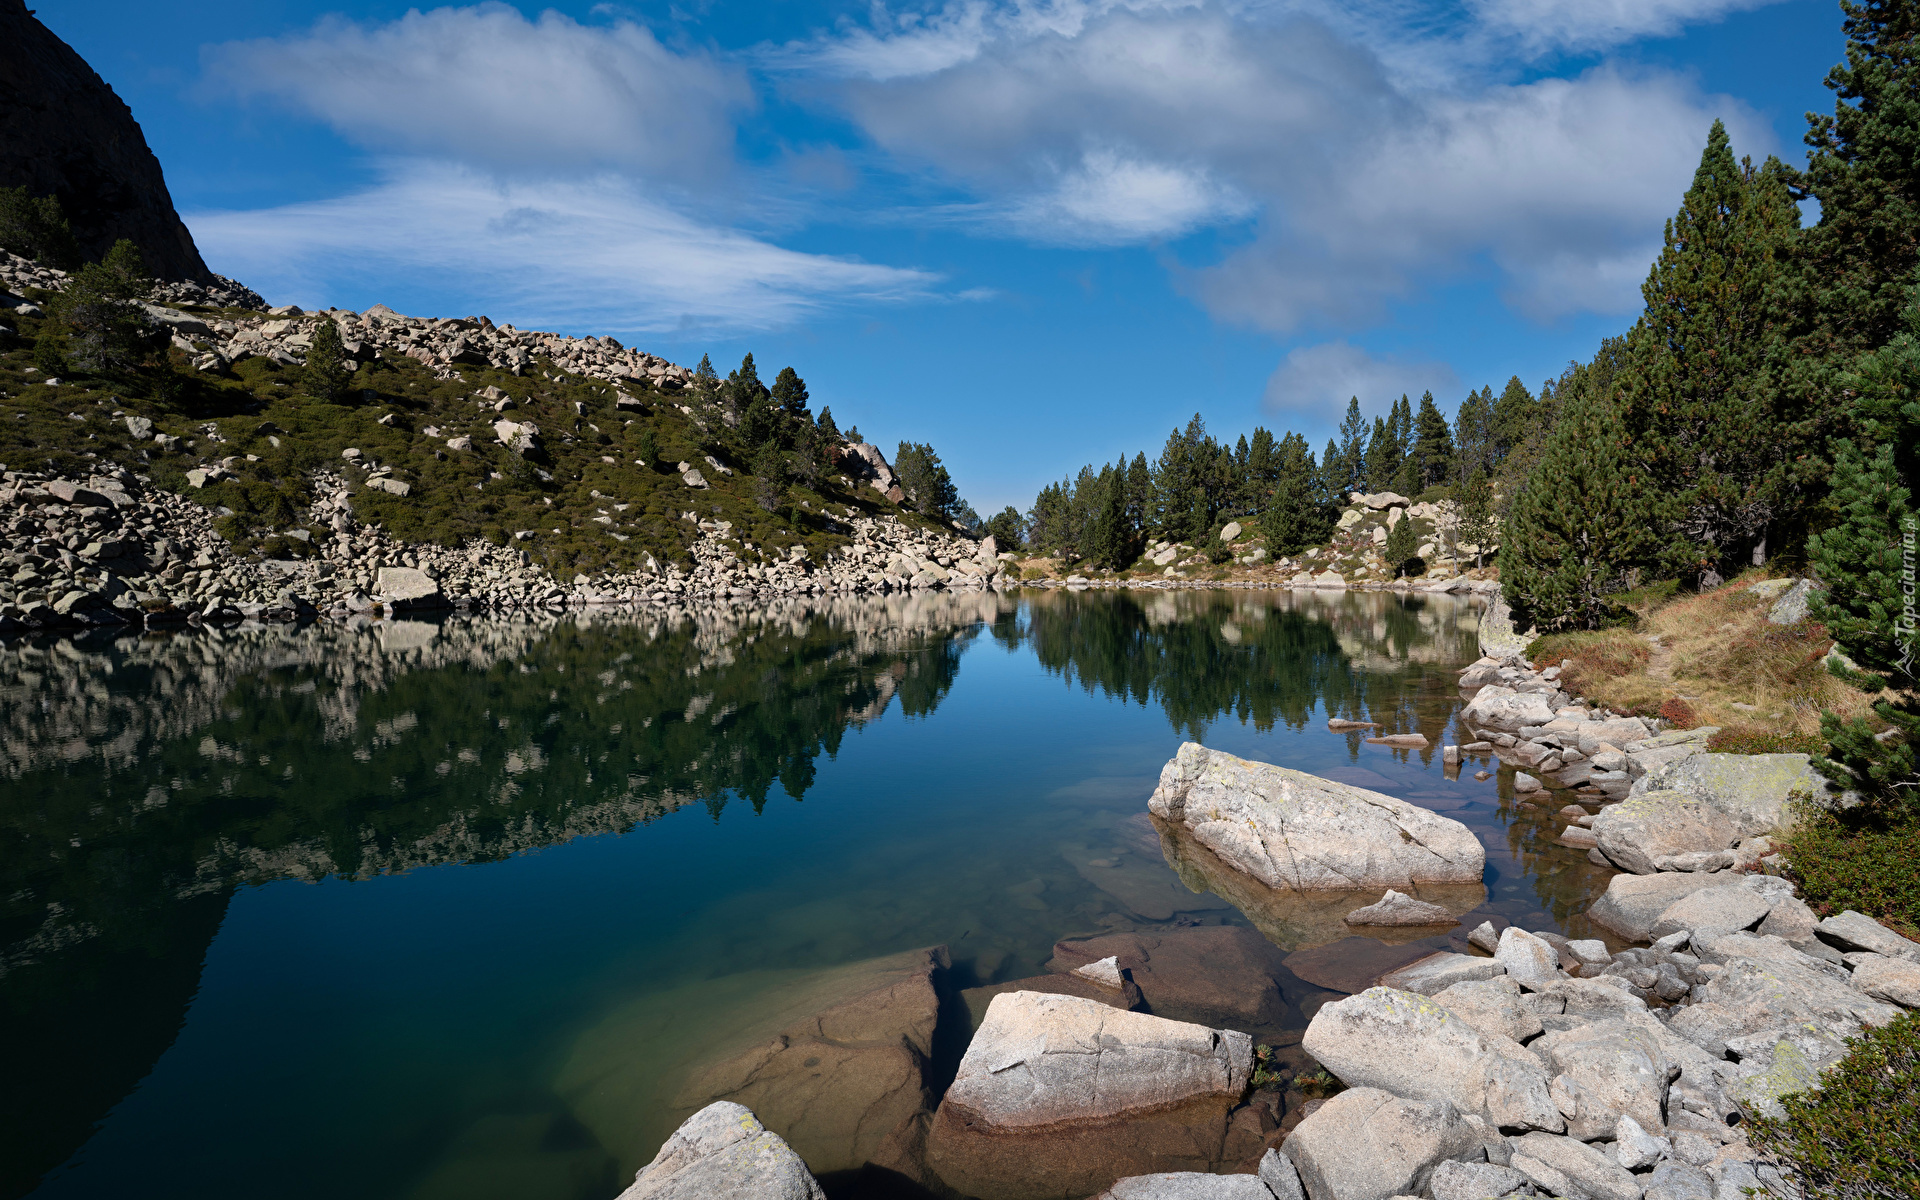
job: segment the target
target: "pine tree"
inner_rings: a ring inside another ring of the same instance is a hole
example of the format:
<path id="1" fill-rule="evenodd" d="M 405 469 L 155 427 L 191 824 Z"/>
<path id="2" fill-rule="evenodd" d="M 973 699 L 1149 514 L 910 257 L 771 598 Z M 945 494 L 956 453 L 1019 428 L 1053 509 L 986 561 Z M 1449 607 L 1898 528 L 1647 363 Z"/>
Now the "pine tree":
<path id="1" fill-rule="evenodd" d="M 1839 381 L 1855 397 L 1862 434 L 1876 444 L 1858 448 L 1850 438 L 1834 442 L 1831 507 L 1839 518 L 1832 527 L 1809 539 L 1808 552 L 1815 573 L 1826 587 L 1811 596 L 1810 616 L 1826 628 L 1853 665 L 1830 663 L 1831 673 L 1877 699 L 1873 710 L 1897 735 L 1883 742 L 1862 718 L 1847 722 L 1823 712 L 1822 728 L 1830 750 L 1814 764 L 1835 783 L 1861 793 L 1874 817 L 1907 818 L 1920 811 L 1920 771 L 1914 751 L 1920 740 L 1920 635 L 1912 618 L 1910 581 L 1920 523 L 1912 508 L 1917 456 L 1920 452 L 1920 287 L 1910 289 L 1905 328 L 1881 348 L 1862 357 Z"/>
<path id="2" fill-rule="evenodd" d="M 45 265 L 65 270 L 73 267 L 79 256 L 69 223 L 56 196 L 31 197 L 24 186 L 16 188 L 0 188 L 0 248 Z"/>
<path id="3" fill-rule="evenodd" d="M 1123 459 L 1121 468 L 1102 470 L 1098 485 L 1102 500 L 1096 524 L 1094 551 L 1089 557 L 1106 569 L 1119 571 L 1135 559 L 1133 534 L 1127 518 L 1125 467 Z"/>
<path id="4" fill-rule="evenodd" d="M 771 390 L 771 398 L 788 417 L 797 420 L 811 420 L 808 404 L 809 394 L 803 381 L 789 365 L 781 369 Z"/>
<path id="5" fill-rule="evenodd" d="M 1781 258 L 1798 227 L 1798 215 L 1777 160 L 1762 171 L 1735 162 L 1724 126 L 1716 120 L 1691 186 L 1666 230 L 1665 245 L 1643 286 L 1646 312 L 1629 337 L 1630 359 L 1625 417 L 1639 465 L 1664 504 L 1660 517 L 1666 570 L 1698 578 L 1704 587 L 1717 585 L 1739 556 L 1761 561 L 1780 486 L 1778 441 L 1768 426 L 1766 363 L 1773 334 L 1768 310 L 1775 303 Z"/>
<path id="6" fill-rule="evenodd" d="M 1498 399 L 1493 402 L 1491 417 L 1493 440 L 1491 473 L 1497 471 L 1509 454 L 1528 440 L 1529 435 L 1540 426 L 1547 404 L 1538 401 L 1517 376 L 1512 376 Z M 1543 389 L 1542 401 L 1551 389 Z"/>
<path id="7" fill-rule="evenodd" d="M 303 374 L 303 382 L 307 393 L 317 399 L 337 403 L 343 398 L 352 376 L 344 361 L 345 353 L 344 343 L 337 325 L 332 318 L 324 315 L 315 322 Z"/>
<path id="8" fill-rule="evenodd" d="M 1296 553 L 1323 540 L 1326 532 L 1325 498 L 1317 468 L 1303 436 L 1290 432 L 1282 438 L 1276 451 L 1276 477 L 1274 491 L 1261 515 L 1260 526 L 1270 553 L 1276 556 Z"/>
<path id="9" fill-rule="evenodd" d="M 156 342 L 134 304 L 152 290 L 138 249 L 129 240 L 120 239 L 101 262 L 88 264 L 69 276 L 66 286 L 51 308 L 67 364 L 76 370 L 117 376 L 131 371 L 156 350 Z"/>
<path id="10" fill-rule="evenodd" d="M 894 465 L 894 471 L 915 510 L 930 517 L 949 519 L 959 510 L 960 498 L 948 472 L 930 444 L 899 442 Z"/>
<path id="11" fill-rule="evenodd" d="M 739 421 L 739 431 L 742 442 L 751 450 L 770 444 L 778 445 L 781 441 L 786 417 L 769 396 L 758 396 L 748 403 Z"/>
<path id="12" fill-rule="evenodd" d="M 1361 412 L 1357 397 L 1351 397 L 1338 432 L 1338 457 L 1330 454 L 1322 461 L 1329 487 L 1335 494 L 1336 501 L 1344 503 L 1351 492 L 1366 490 L 1369 440 L 1367 423 Z"/>
<path id="13" fill-rule="evenodd" d="M 1497 564 L 1507 599 L 1519 615 L 1516 625 L 1533 620 L 1543 631 L 1598 627 L 1610 613 L 1609 595 L 1625 589 L 1631 572 L 1645 560 L 1650 547 L 1642 480 L 1634 476 L 1611 386 L 1589 386 L 1588 367 L 1575 370 L 1571 388 L 1559 389 L 1563 409 L 1538 463 L 1511 504 Z"/>
<path id="14" fill-rule="evenodd" d="M 1792 181 L 1819 204 L 1820 219 L 1800 237 L 1782 288 L 1785 337 L 1775 346 L 1771 449 L 1781 464 L 1783 503 L 1796 524 L 1805 521 L 1827 488 L 1830 469 L 1825 450 L 1836 436 L 1861 441 L 1863 434 L 1846 378 L 1860 355 L 1875 352 L 1902 331 L 1907 289 L 1920 245 L 1920 127 L 1920 61 L 1914 41 L 1920 34 L 1920 10 L 1906 0 L 1842 0 L 1847 61 L 1834 67 L 1824 82 L 1836 94 L 1832 116 L 1809 114 L 1808 167 Z"/>
<path id="15" fill-rule="evenodd" d="M 642 423 L 634 442 L 634 448 L 637 460 L 646 468 L 653 468 L 659 457 L 659 448 L 655 432 L 651 425 Z"/>
<path id="16" fill-rule="evenodd" d="M 711 392 L 717 390 L 720 381 L 716 371 L 710 360 L 710 356 L 704 354 L 694 373 L 693 385 L 695 389 Z"/>
<path id="17" fill-rule="evenodd" d="M 1371 492 L 1389 491 L 1400 464 L 1400 452 L 1386 418 L 1376 416 L 1367 445 L 1366 462 L 1366 491 Z"/>
<path id="18" fill-rule="evenodd" d="M 1412 496 L 1446 483 L 1452 473 L 1455 451 L 1451 430 L 1434 401 L 1432 392 L 1424 392 L 1415 424 L 1415 438 L 1412 455 L 1418 477 L 1418 487 Z"/>
<path id="19" fill-rule="evenodd" d="M 836 443 L 842 440 L 841 436 L 828 407 L 824 406 L 819 414 L 816 424 L 821 434 L 829 445 Z"/>
<path id="20" fill-rule="evenodd" d="M 1127 504 L 1129 525 L 1139 533 L 1143 533 L 1147 526 L 1151 497 L 1151 475 L 1144 453 L 1137 453 L 1128 469 L 1127 478 Z"/>
<path id="21" fill-rule="evenodd" d="M 1391 574 L 1398 576 L 1409 569 L 1409 564 L 1415 559 L 1417 546 L 1411 518 L 1403 514 L 1390 530 L 1383 548 L 1383 556 Z"/>
<path id="22" fill-rule="evenodd" d="M 1476 472 L 1489 476 L 1498 465 L 1498 443 L 1494 423 L 1494 401 L 1490 386 L 1476 392 L 1470 391 L 1458 410 L 1455 425 L 1456 459 L 1455 478 L 1469 481 Z"/>
<path id="23" fill-rule="evenodd" d="M 1025 543 L 1026 522 L 1018 510 L 1008 505 L 1003 511 L 987 521 L 986 532 L 995 539 L 998 549 L 1003 552 L 1022 550 Z"/>
<path id="24" fill-rule="evenodd" d="M 1498 536 L 1499 528 L 1495 514 L 1491 482 L 1485 470 L 1475 470 L 1464 485 L 1458 501 L 1458 523 L 1456 531 L 1457 545 L 1471 545 L 1475 548 L 1476 567 L 1484 566 L 1485 558 L 1489 547 Z"/>
<path id="25" fill-rule="evenodd" d="M 786 456 L 777 443 L 769 442 L 760 447 L 752 462 L 752 470 L 755 477 L 754 495 L 756 503 L 764 512 L 776 513 L 786 506 L 788 495 L 789 469 Z"/>

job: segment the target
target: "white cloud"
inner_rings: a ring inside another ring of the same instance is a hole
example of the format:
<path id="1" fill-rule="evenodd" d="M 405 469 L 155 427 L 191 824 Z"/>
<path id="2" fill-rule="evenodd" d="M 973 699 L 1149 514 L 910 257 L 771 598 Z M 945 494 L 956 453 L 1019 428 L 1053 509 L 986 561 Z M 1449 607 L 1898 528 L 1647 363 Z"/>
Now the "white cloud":
<path id="1" fill-rule="evenodd" d="M 1206 170 L 1141 160 L 1109 148 L 1091 148 L 1072 170 L 1062 173 L 1054 189 L 1018 203 L 1014 219 L 1025 230 L 1044 239 L 1072 242 L 1126 242 L 1179 235 L 1201 224 L 1246 214 L 1252 205 L 1235 190 L 1218 185 Z"/>
<path id="2" fill-rule="evenodd" d="M 719 173 L 732 157 L 734 117 L 754 102 L 742 70 L 700 53 L 675 53 L 644 27 L 625 20 L 588 27 L 550 10 L 531 22 L 511 6 L 490 0 L 475 7 L 414 10 L 391 22 L 364 23 L 328 16 L 303 34 L 215 45 L 205 53 L 208 84 L 243 96 L 272 98 L 319 119 L 358 145 L 516 171 L 612 167 L 657 178 Z"/>
<path id="3" fill-rule="evenodd" d="M 527 326 L 646 332 L 700 327 L 733 330 L 781 325 L 841 304 L 936 299 L 937 275 L 784 249 L 744 233 L 695 222 L 616 177 L 536 184 L 504 182 L 465 167 L 400 161 L 379 185 L 344 197 L 256 211 L 188 213 L 186 219 L 208 262 L 271 296 L 327 304 L 358 294 L 361 306 L 384 301 L 393 280 L 468 296 L 464 310 Z"/>
<path id="4" fill-rule="evenodd" d="M 1742 153 L 1771 149 L 1770 128 L 1734 100 L 1702 94 L 1693 82 L 1670 72 L 1594 68 L 1579 76 L 1518 84 L 1473 73 L 1458 30 L 1428 35 L 1390 0 L 1367 6 L 1382 19 L 1389 60 L 1346 32 L 1351 11 L 1335 23 L 1285 0 L 1269 6 L 1082 5 L 1049 7 L 1050 28 L 1020 5 L 950 7 L 923 22 L 967 47 L 911 74 L 909 56 L 837 85 L 836 99 L 899 169 L 925 165 L 979 199 L 943 211 L 963 221 L 999 220 L 1005 232 L 1059 242 L 1111 243 L 1165 238 L 1259 214 L 1258 234 L 1212 267 L 1182 271 L 1182 283 L 1220 318 L 1273 331 L 1352 327 L 1437 283 L 1492 270 L 1513 307 L 1542 321 L 1575 311 L 1628 312 L 1662 226 L 1690 178 L 1712 119 L 1725 117 Z M 1618 0 L 1610 29 L 1720 10 L 1704 1 L 1633 6 Z M 869 30 L 843 39 L 855 47 L 922 37 L 919 26 L 889 39 Z M 1424 52 L 1427 70 L 1405 68 Z"/>
<path id="5" fill-rule="evenodd" d="M 1687 25 L 1719 20 L 1729 14 L 1769 6 L 1782 0 L 1473 0 L 1471 7 L 1490 33 L 1518 40 L 1525 49 L 1534 52 L 1556 49 L 1587 51 L 1608 48 L 1646 37 L 1668 37 L 1680 33 Z"/>
<path id="6" fill-rule="evenodd" d="M 1292 350 L 1267 381 L 1264 398 L 1268 410 L 1320 416 L 1330 426 L 1339 424 L 1350 397 L 1357 397 L 1368 412 L 1384 412 L 1389 404 L 1403 394 L 1416 397 L 1429 390 L 1444 394 L 1459 389 L 1459 378 L 1449 365 L 1435 361 L 1409 361 L 1391 357 L 1380 358 L 1343 340 Z"/>

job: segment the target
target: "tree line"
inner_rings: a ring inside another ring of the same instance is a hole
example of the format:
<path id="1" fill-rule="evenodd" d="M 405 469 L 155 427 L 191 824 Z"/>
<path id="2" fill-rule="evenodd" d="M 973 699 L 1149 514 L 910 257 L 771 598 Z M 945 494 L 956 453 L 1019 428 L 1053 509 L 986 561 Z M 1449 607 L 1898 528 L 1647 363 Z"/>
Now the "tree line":
<path id="1" fill-rule="evenodd" d="M 1515 376 L 1497 397 L 1490 386 L 1468 393 L 1450 423 L 1429 390 L 1415 403 L 1404 394 L 1369 424 L 1356 397 L 1350 398 L 1342 425 L 1317 456 L 1303 435 L 1257 427 L 1230 445 L 1210 435 L 1200 414 L 1172 432 L 1155 460 L 1139 453 L 1045 486 L 1025 515 L 1010 506 L 986 524 L 1001 541 L 1100 567 L 1121 570 L 1137 561 L 1149 540 L 1202 543 L 1225 558 L 1216 534 L 1230 522 L 1256 525 L 1274 555 L 1291 554 L 1326 541 L 1351 493 L 1394 492 L 1414 501 L 1458 500 L 1466 515 L 1463 538 L 1481 545 L 1491 541 L 1499 507 L 1495 497 L 1514 491 L 1508 484 L 1539 457 L 1540 431 L 1557 409 L 1556 381 L 1548 381 L 1537 396 Z"/>
<path id="2" fill-rule="evenodd" d="M 1833 673 L 1881 698 L 1875 707 L 1899 735 L 1876 740 L 1864 723 L 1826 718 L 1833 773 L 1864 792 L 1920 809 L 1912 745 L 1920 730 L 1915 674 L 1913 485 L 1920 465 L 1920 111 L 1920 5 L 1910 0 L 1845 1 L 1846 58 L 1825 79 L 1837 98 L 1831 114 L 1809 113 L 1807 168 L 1737 159 L 1718 121 L 1642 289 L 1645 309 L 1632 328 L 1564 375 L 1555 419 L 1509 513 L 1498 566 L 1508 599 L 1523 616 L 1545 629 L 1593 628 L 1615 620 L 1619 593 L 1656 578 L 1706 591 L 1747 567 L 1782 563 L 1822 581 L 1811 608 L 1848 658 Z M 1818 205 L 1816 223 L 1802 225 L 1801 202 Z"/>

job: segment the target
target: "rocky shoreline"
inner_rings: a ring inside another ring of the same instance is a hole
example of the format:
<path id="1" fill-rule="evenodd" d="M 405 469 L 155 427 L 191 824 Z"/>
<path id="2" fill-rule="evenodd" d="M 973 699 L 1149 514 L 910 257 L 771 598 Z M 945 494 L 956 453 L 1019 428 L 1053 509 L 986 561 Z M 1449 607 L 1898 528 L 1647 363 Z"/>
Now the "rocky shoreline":
<path id="1" fill-rule="evenodd" d="M 1457 774 L 1464 752 L 1533 767 L 1570 797 L 1562 843 L 1617 871 L 1587 914 L 1609 937 L 1571 938 L 1487 918 L 1447 948 L 1366 973 L 1311 1006 L 1303 1033 L 1274 1040 L 1251 998 L 1264 991 L 1278 999 L 1312 975 L 1308 951 L 1286 955 L 1253 931 L 1234 927 L 1176 929 L 1060 943 L 1048 975 L 975 990 L 966 1000 L 977 1025 L 951 1086 L 898 1124 L 868 1166 L 908 1178 L 925 1194 L 998 1200 L 1454 1200 L 1547 1196 L 1584 1200 L 1734 1200 L 1757 1188 L 1795 1197 L 1796 1185 L 1747 1138 L 1751 1118 L 1781 1115 L 1781 1096 L 1815 1086 L 1852 1038 L 1920 1005 L 1920 946 L 1854 911 L 1819 918 L 1780 874 L 1767 832 L 1791 826 L 1794 802 L 1818 791 L 1803 755 L 1726 756 L 1643 720 L 1586 708 L 1558 687 L 1554 670 L 1491 655 L 1463 670 L 1469 724 L 1484 740 L 1442 750 L 1445 769 Z M 1165 838 L 1191 838 L 1250 894 L 1261 889 L 1348 889 L 1347 925 L 1463 930 L 1459 909 L 1419 898 L 1479 877 L 1480 845 L 1463 824 L 1391 797 L 1189 744 L 1166 767 L 1149 806 Z M 769 1082 L 773 1119 L 725 1099 L 699 1110 L 640 1174 L 623 1200 L 672 1195 L 820 1195 L 802 1157 L 770 1148 L 791 1115 Z M 1520 771 L 1522 804 L 1544 799 L 1545 782 Z M 1304 1088 L 1316 1069 L 1334 1094 L 1310 1099 Z M 930 984 L 945 956 L 941 947 L 927 955 Z"/>
<path id="2" fill-rule="evenodd" d="M 717 598 L 755 599 L 936 589 L 977 590 L 1008 586 L 1006 559 L 993 543 L 918 528 L 892 518 L 848 517 L 852 541 L 823 562 L 812 562 L 803 549 L 775 562 L 745 562 L 736 553 L 727 521 L 702 522 L 691 569 L 654 563 L 637 571 L 558 580 L 513 547 L 475 539 L 458 548 L 400 543 L 380 528 L 355 521 L 348 485 L 324 473 L 316 479 L 312 523 L 333 530 L 332 538 L 312 538 L 310 558 L 274 560 L 236 554 L 213 526 L 217 514 L 121 468 L 81 480 L 19 472 L 0 473 L 0 559 L 8 570 L 0 582 L 0 634 L 97 625 L 210 623 L 453 608 L 506 611 L 591 605 L 665 605 Z"/>

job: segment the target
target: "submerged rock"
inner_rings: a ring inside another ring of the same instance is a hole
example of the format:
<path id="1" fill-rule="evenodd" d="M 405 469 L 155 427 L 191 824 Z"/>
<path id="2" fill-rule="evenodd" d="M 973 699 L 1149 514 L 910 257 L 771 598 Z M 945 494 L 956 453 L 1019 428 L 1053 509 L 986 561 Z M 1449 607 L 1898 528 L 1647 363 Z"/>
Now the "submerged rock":
<path id="1" fill-rule="evenodd" d="M 1186 743 L 1164 769 L 1148 807 L 1153 814 L 1188 829 L 1193 837 L 1227 864 L 1270 887 L 1302 890 L 1404 888 L 1417 882 L 1479 883 L 1486 855 L 1478 839 L 1463 824 L 1383 794 Z"/>
<path id="2" fill-rule="evenodd" d="M 1344 922 L 1350 925 L 1399 926 L 1452 925 L 1458 921 L 1447 909 L 1439 905 L 1415 899 L 1390 888 L 1382 898 L 1374 904 L 1357 909 L 1345 915 Z"/>
<path id="3" fill-rule="evenodd" d="M 1095 1200 L 1273 1200 L 1274 1192 L 1256 1175 L 1219 1175 L 1191 1172 L 1175 1172 L 1130 1177 L 1116 1182 Z"/>
<path id="4" fill-rule="evenodd" d="M 820 970 L 747 972 L 684 986 L 622 1007 L 581 1038 L 555 1084 L 577 1116 L 611 1152 L 632 1163 L 646 1154 L 647 1123 L 662 1092 L 672 1096 L 675 1120 L 720 1099 L 745 1104 L 820 1175 L 881 1162 L 933 1105 L 926 1077 L 940 1005 L 933 977 L 949 963 L 944 945 Z"/>
<path id="5" fill-rule="evenodd" d="M 1048 969 L 1084 983 L 1089 990 L 1071 993 L 1086 995 L 1099 984 L 1080 975 L 1085 969 L 1110 958 L 1157 1016 L 1211 1026 L 1229 1026 L 1248 1030 L 1283 1026 L 1287 1013 L 1282 987 L 1290 980 L 1283 953 L 1251 929 L 1237 926 L 1199 926 L 1188 928 L 1114 934 L 1088 939 L 1070 939 L 1057 942 Z"/>
<path id="6" fill-rule="evenodd" d="M 721 1100 L 697 1112 L 676 1130 L 618 1200 L 826 1200 L 822 1190 L 803 1162 L 779 1136 L 766 1129 L 745 1106 Z"/>
<path id="7" fill-rule="evenodd" d="M 1207 1172 L 1219 1166 L 1229 1112 L 1249 1083 L 1253 1046 L 1247 1035 L 1122 1011 L 1076 997 L 1017 992 L 995 997 L 933 1119 L 927 1142 L 927 1165 L 950 1189 L 988 1200 L 1007 1200 L 1092 1194 L 1120 1179 L 1166 1169 Z"/>

